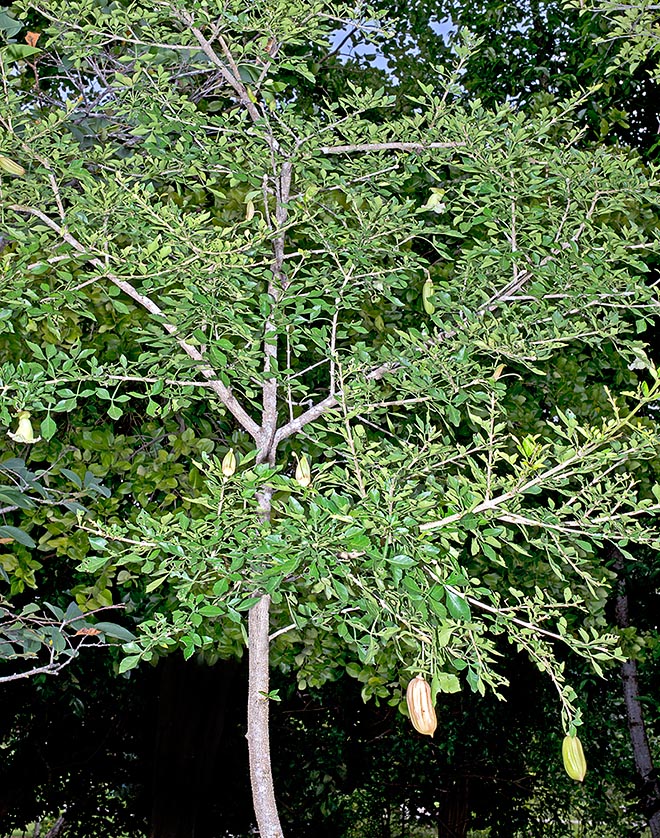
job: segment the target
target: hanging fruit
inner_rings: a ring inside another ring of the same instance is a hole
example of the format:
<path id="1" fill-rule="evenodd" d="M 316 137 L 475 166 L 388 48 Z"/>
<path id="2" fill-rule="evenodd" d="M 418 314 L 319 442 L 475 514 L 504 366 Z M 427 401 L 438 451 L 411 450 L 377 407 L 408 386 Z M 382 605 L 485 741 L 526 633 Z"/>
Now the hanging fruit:
<path id="1" fill-rule="evenodd" d="M 300 486 L 304 488 L 309 486 L 311 482 L 311 471 L 309 461 L 304 453 L 300 459 L 299 459 L 295 474 L 295 479 Z"/>
<path id="2" fill-rule="evenodd" d="M 25 170 L 22 166 L 11 159 L 3 155 L 0 155 L 0 169 L 11 175 L 18 176 L 25 176 Z"/>
<path id="3" fill-rule="evenodd" d="M 428 278 L 423 285 L 422 296 L 423 306 L 427 314 L 431 315 L 435 312 L 435 307 L 431 300 L 434 295 L 434 288 L 432 280 Z"/>
<path id="4" fill-rule="evenodd" d="M 223 475 L 227 478 L 231 477 L 235 473 L 237 462 L 233 449 L 229 449 L 223 458 L 221 467 Z"/>
<path id="5" fill-rule="evenodd" d="M 586 774 L 587 768 L 586 761 L 581 743 L 578 737 L 567 735 L 564 739 L 562 745 L 562 755 L 565 769 L 568 775 L 574 780 L 582 782 Z"/>
<path id="6" fill-rule="evenodd" d="M 421 734 L 433 736 L 437 725 L 437 717 L 432 703 L 430 686 L 423 677 L 418 675 L 407 685 L 406 700 L 411 721 L 415 729 Z"/>

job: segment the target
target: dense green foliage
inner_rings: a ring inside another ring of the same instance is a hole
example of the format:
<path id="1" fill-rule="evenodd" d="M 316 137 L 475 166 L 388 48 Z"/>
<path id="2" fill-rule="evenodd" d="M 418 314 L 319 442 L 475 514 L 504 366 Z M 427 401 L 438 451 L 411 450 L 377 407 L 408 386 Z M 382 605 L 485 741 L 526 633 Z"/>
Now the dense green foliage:
<path id="1" fill-rule="evenodd" d="M 2 420 L 8 429 L 26 412 L 42 440 L 6 439 L 7 455 L 21 455 L 56 483 L 110 491 L 86 506 L 14 503 L 6 523 L 22 532 L 1 562 L 18 610 L 28 587 L 64 606 L 72 596 L 86 610 L 121 602 L 137 636 L 125 644 L 120 673 L 182 648 L 185 658 L 240 658 L 246 642 L 245 614 L 265 592 L 273 599 L 271 662 L 303 691 L 349 675 L 360 681 L 362 696 L 397 708 L 410 675 L 424 672 L 436 693 L 505 693 L 517 652 L 524 651 L 558 690 L 565 728 L 581 724 L 579 697 L 565 675 L 567 647 L 597 671 L 621 655 L 605 610 L 614 574 L 603 562 L 603 544 L 616 543 L 630 559 L 659 545 L 654 516 L 660 504 L 654 473 L 659 441 L 653 413 L 659 382 L 644 339 L 656 325 L 657 291 L 649 277 L 657 252 L 658 174 L 628 148 L 585 143 L 583 111 L 610 121 L 619 101 L 576 91 L 578 64 L 587 81 L 622 72 L 616 61 L 589 75 L 575 47 L 600 27 L 600 17 L 554 26 L 555 7 L 542 15 L 544 26 L 570 42 L 565 68 L 536 83 L 515 70 L 507 75 L 466 31 L 448 50 L 411 17 L 409 24 L 443 65 L 421 80 L 411 67 L 405 27 L 375 25 L 377 10 L 307 3 L 109 4 L 86 2 L 14 4 L 15 27 L 0 19 L 11 44 L 1 49 L 2 203 Z M 354 26 L 396 64 L 402 85 L 328 55 L 343 24 Z M 534 73 L 557 47 L 511 22 L 501 30 L 534 51 Z M 313 464 L 311 486 L 301 486 L 295 470 L 303 455 Z M 561 731 L 549 710 L 541 752 Z M 223 475 L 222 458 L 230 448 L 238 454 L 238 471 Z M 40 30 L 38 45 L 26 45 L 22 19 Z M 502 105 L 516 82 L 528 95 Z M 467 4 L 460 14 L 492 25 Z M 268 494 L 270 522 L 257 514 Z"/>

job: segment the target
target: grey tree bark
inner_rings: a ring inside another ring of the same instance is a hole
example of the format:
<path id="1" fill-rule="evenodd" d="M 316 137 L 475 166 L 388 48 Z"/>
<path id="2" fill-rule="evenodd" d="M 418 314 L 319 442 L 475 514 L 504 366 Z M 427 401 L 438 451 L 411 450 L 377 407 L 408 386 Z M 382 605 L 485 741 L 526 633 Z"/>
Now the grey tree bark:
<path id="1" fill-rule="evenodd" d="M 273 786 L 270 754 L 269 731 L 269 701 L 267 697 L 269 690 L 269 614 L 270 596 L 264 595 L 251 609 L 249 615 L 249 669 L 248 724 L 247 734 L 250 762 L 250 773 L 254 810 L 256 815 L 261 838 L 283 838 L 283 832 L 280 824 Z"/>

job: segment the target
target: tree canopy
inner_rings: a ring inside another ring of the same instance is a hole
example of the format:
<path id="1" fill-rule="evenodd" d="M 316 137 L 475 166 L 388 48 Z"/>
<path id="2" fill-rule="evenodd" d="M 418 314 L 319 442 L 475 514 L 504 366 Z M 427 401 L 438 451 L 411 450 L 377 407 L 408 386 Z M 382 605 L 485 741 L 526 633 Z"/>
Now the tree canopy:
<path id="1" fill-rule="evenodd" d="M 14 594 L 38 584 L 76 599 L 75 621 L 87 610 L 121 603 L 136 635 L 109 634 L 124 642 L 119 674 L 182 649 L 184 658 L 233 659 L 250 647 L 249 740 L 260 834 L 281 835 L 269 790 L 254 779 L 267 770 L 268 665 L 292 676 L 301 691 L 348 674 L 362 684 L 362 695 L 406 710 L 402 692 L 413 675 L 424 674 L 435 697 L 464 690 L 505 697 L 511 658 L 523 651 L 556 688 L 564 731 L 574 734 L 582 722 L 577 685 L 566 678 L 568 651 L 584 658 L 595 672 L 624 657 L 605 610 L 614 575 L 604 550 L 614 544 L 624 558 L 657 548 L 660 489 L 653 478 L 659 439 L 653 412 L 660 384 L 646 338 L 655 327 L 659 301 L 651 273 L 658 248 L 658 172 L 628 146 L 592 142 L 583 120 L 595 93 L 561 82 L 546 96 L 529 84 L 523 108 L 503 81 L 483 100 L 473 95 L 483 72 L 483 45 L 465 28 L 427 81 L 414 74 L 396 91 L 346 64 L 329 85 L 337 32 L 355 33 L 408 62 L 402 32 L 376 8 L 329 2 L 119 3 L 16 3 L 0 23 L 10 42 L 0 49 L 2 153 L 2 420 L 10 432 L 5 445 L 51 475 L 102 495 L 83 508 L 15 503 L 5 530 L 14 541 L 2 567 Z M 36 547 L 57 560 L 45 571 L 30 552 Z M 17 39 L 27 21 L 40 29 Z"/>

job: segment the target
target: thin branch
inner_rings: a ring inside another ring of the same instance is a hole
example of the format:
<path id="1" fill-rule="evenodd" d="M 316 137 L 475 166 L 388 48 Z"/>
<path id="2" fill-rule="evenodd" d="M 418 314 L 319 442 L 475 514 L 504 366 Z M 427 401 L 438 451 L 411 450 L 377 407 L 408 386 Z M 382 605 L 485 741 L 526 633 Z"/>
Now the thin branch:
<path id="1" fill-rule="evenodd" d="M 176 44 L 161 42 L 146 41 L 136 38 L 123 35 L 120 36 L 110 32 L 99 30 L 91 30 L 68 19 L 66 23 L 67 28 L 82 32 L 86 35 L 103 37 L 106 43 L 111 43 L 116 41 L 122 43 L 126 43 L 153 48 L 169 49 L 175 51 L 181 51 L 190 52 L 192 48 L 192 44 Z M 47 8 L 40 5 L 31 4 L 31 6 L 37 13 L 53 23 L 60 23 L 61 21 L 56 17 L 48 13 Z"/>
<path id="2" fill-rule="evenodd" d="M 344 423 L 348 445 L 351 453 L 360 492 L 362 498 L 366 497 L 366 489 L 358 457 L 349 418 L 348 409 L 344 393 L 344 386 L 342 370 L 340 365 L 338 365 L 338 371 L 340 390 L 341 406 L 344 418 Z"/>
<path id="3" fill-rule="evenodd" d="M 196 39 L 204 53 L 239 97 L 241 105 L 246 109 L 253 122 L 260 122 L 264 118 L 255 103 L 251 101 L 246 87 L 241 79 L 239 70 L 223 38 L 218 36 L 218 40 L 229 63 L 231 71 L 214 50 L 210 42 L 195 25 L 191 14 L 183 10 L 172 9 L 175 16 L 187 26 Z M 279 144 L 267 133 L 266 140 L 273 150 L 279 149 Z"/>
<path id="4" fill-rule="evenodd" d="M 602 444 L 602 440 L 591 445 L 587 445 L 565 461 L 561 462 L 524 484 L 503 494 L 489 500 L 485 500 L 471 509 L 466 509 L 439 520 L 424 523 L 420 525 L 420 531 L 427 531 L 443 527 L 455 522 L 469 514 L 477 514 L 494 509 L 553 477 L 557 476 L 585 458 L 591 451 L 597 449 Z"/>
<path id="5" fill-rule="evenodd" d="M 374 152 L 391 150 L 419 152 L 432 149 L 444 149 L 462 147 L 466 146 L 467 142 L 435 142 L 424 144 L 425 143 L 403 142 L 390 142 L 388 143 L 367 143 L 351 145 L 327 146 L 322 146 L 320 150 L 325 154 L 335 154 L 357 152 Z"/>
<path id="6" fill-rule="evenodd" d="M 339 54 L 342 48 L 346 43 L 350 39 L 360 30 L 358 26 L 353 26 L 347 33 L 343 39 L 339 42 L 333 50 L 328 52 L 319 62 L 320 66 L 322 66 L 331 58 Z"/>
<path id="7" fill-rule="evenodd" d="M 154 548 L 159 546 L 157 542 L 143 541 L 136 540 L 114 534 L 100 529 L 87 526 L 80 522 L 75 526 L 79 529 L 107 539 L 146 548 Z"/>
<path id="8" fill-rule="evenodd" d="M 7 676 L 0 676 L 0 683 L 4 683 L 32 677 L 40 674 L 53 675 L 57 674 L 75 659 L 76 655 L 74 654 L 65 660 L 57 663 L 54 662 L 19 673 L 15 673 Z M 83 644 L 79 644 L 78 648 Z"/>
<path id="9" fill-rule="evenodd" d="M 519 626 L 543 635 L 552 639 L 567 643 L 567 638 L 557 633 L 546 630 L 534 624 L 506 614 L 500 609 L 489 605 L 466 594 L 450 585 L 444 584 L 445 589 L 474 606 L 500 617 Z M 594 647 L 598 651 L 608 651 L 602 647 Z M 580 645 L 588 645 L 580 643 Z"/>
<path id="10" fill-rule="evenodd" d="M 314 405 L 313 405 L 293 420 L 280 427 L 275 434 L 274 442 L 275 446 L 288 437 L 299 432 L 306 425 L 314 421 L 322 416 L 330 410 L 336 407 L 339 403 L 336 395 L 330 395 Z"/>
<path id="11" fill-rule="evenodd" d="M 297 628 L 296 622 L 289 625 L 280 629 L 269 635 L 269 643 L 277 637 L 293 629 Z"/>
<path id="12" fill-rule="evenodd" d="M 177 327 L 166 321 L 164 312 L 151 298 L 138 291 L 133 285 L 108 272 L 103 262 L 97 257 L 90 256 L 84 246 L 69 232 L 40 210 L 30 207 L 18 205 L 12 205 L 8 208 L 19 213 L 25 213 L 35 216 L 52 229 L 77 251 L 85 255 L 88 261 L 104 273 L 111 282 L 128 296 L 153 315 L 163 318 L 162 327 L 168 334 L 172 335 L 183 352 L 192 359 L 203 364 L 198 370 L 207 380 L 209 385 L 219 398 L 222 403 L 238 422 L 245 431 L 257 441 L 261 439 L 261 429 L 240 404 L 229 388 L 220 380 L 217 373 L 208 363 L 198 349 L 177 336 Z"/>

